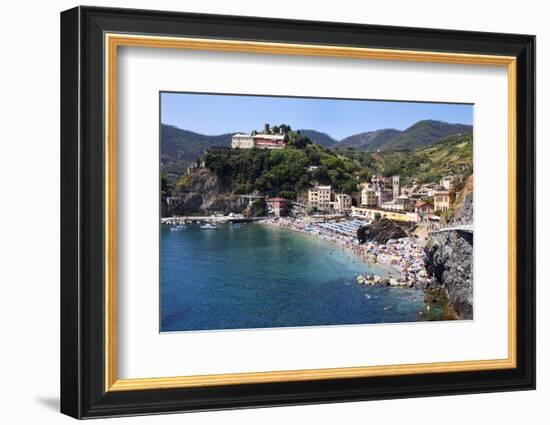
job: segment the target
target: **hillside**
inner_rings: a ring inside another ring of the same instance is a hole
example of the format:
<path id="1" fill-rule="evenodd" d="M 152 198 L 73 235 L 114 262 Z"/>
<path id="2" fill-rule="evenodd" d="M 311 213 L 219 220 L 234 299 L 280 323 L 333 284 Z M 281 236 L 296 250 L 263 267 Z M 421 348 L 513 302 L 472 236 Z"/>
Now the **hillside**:
<path id="1" fill-rule="evenodd" d="M 232 133 L 230 133 L 214 136 L 209 136 L 182 129 L 169 125 L 161 124 L 161 168 L 163 172 L 177 174 L 183 174 L 187 166 L 195 161 L 205 153 L 207 149 L 213 146 L 230 146 L 231 142 Z"/>
<path id="2" fill-rule="evenodd" d="M 452 144 L 453 137 L 471 137 L 472 127 L 467 125 L 430 121 L 419 122 L 405 130 L 385 129 L 356 134 L 338 142 L 327 134 L 310 129 L 305 129 L 292 133 L 314 142 L 309 148 L 310 152 L 315 145 L 321 149 L 314 157 L 321 153 L 326 156 L 327 149 L 347 148 L 331 154 L 350 157 L 348 148 L 353 147 L 354 152 L 366 154 L 352 159 L 359 160 L 362 166 L 366 167 L 363 174 L 370 172 L 391 175 L 391 174 L 414 175 L 414 170 L 418 170 L 420 164 L 411 164 L 409 160 L 419 160 L 423 164 L 435 165 L 435 168 L 420 170 L 426 179 L 430 179 L 432 174 L 445 173 L 447 169 L 459 169 L 471 159 L 471 146 L 469 146 L 470 158 L 460 153 L 457 158 L 461 159 L 461 164 L 448 150 L 439 151 L 447 142 Z M 208 149 L 214 146 L 230 146 L 233 132 L 214 136 L 205 135 L 163 124 L 161 124 L 161 171 L 168 174 L 182 175 L 188 166 L 205 154 Z M 428 148 L 435 144 L 439 145 L 437 154 L 428 150 L 422 153 L 417 151 Z M 408 169 L 398 166 L 402 161 L 407 165 Z M 310 165 L 320 165 L 314 160 Z M 416 151 L 411 157 L 410 151 Z M 445 158 L 445 152 L 450 156 Z"/>
<path id="3" fill-rule="evenodd" d="M 397 174 L 401 175 L 405 182 L 414 176 L 421 182 L 434 182 L 446 175 L 453 174 L 460 174 L 466 177 L 472 174 L 473 154 L 473 139 L 471 135 L 457 135 L 444 138 L 430 146 L 419 148 L 413 151 L 403 150 L 397 150 L 377 152 L 342 152 L 349 158 L 360 162 L 364 175 L 381 174 L 387 176 Z"/>
<path id="4" fill-rule="evenodd" d="M 443 176 L 451 174 L 467 177 L 472 174 L 473 142 L 471 136 L 451 136 L 431 146 L 417 149 L 413 151 L 370 152 L 350 151 L 338 151 L 318 145 L 297 133 L 291 133 L 290 145 L 284 150 L 209 150 L 203 157 L 207 169 L 216 176 L 219 187 L 223 193 L 244 194 L 256 192 L 293 199 L 303 196 L 306 190 L 316 184 L 330 184 L 336 191 L 351 194 L 358 193 L 358 182 L 367 181 L 374 173 L 389 176 L 396 174 L 401 175 L 403 183 L 408 184 L 413 178 L 420 183 L 429 182 L 438 182 Z M 188 189 L 193 176 L 186 175 L 180 178 L 174 186 L 178 189 Z"/>
<path id="5" fill-rule="evenodd" d="M 337 144 L 338 141 L 325 133 L 310 129 L 302 129 L 298 131 L 301 135 L 307 137 L 315 143 L 322 146 L 327 147 L 331 147 Z"/>
<path id="6" fill-rule="evenodd" d="M 380 130 L 365 132 L 350 136 L 340 141 L 335 147 L 352 147 L 358 150 L 375 151 L 381 148 L 385 144 L 401 133 L 399 130 L 393 129 L 383 129 Z"/>
<path id="7" fill-rule="evenodd" d="M 335 147 L 353 147 L 358 150 L 369 151 L 386 151 L 398 149 L 404 149 L 411 150 L 431 145 L 446 137 L 453 135 L 465 135 L 472 134 L 472 126 L 461 124 L 453 124 L 440 121 L 430 120 L 424 120 L 416 123 L 403 131 L 392 129 L 387 129 L 361 133 L 346 138 L 339 142 Z"/>
<path id="8" fill-rule="evenodd" d="M 317 183 L 332 185 L 336 190 L 348 193 L 356 190 L 357 182 L 356 177 L 359 170 L 359 163 L 354 159 L 342 156 L 329 149 L 316 144 L 303 136 L 293 133 L 288 147 L 283 150 L 263 150 L 249 149 L 222 151 L 210 150 L 204 157 L 206 168 L 216 175 L 223 190 L 239 194 L 251 193 L 257 191 L 274 196 L 281 196 L 287 198 L 294 199 L 305 190 Z M 308 170 L 310 166 L 315 166 L 315 170 Z"/>
<path id="9" fill-rule="evenodd" d="M 405 130 L 384 145 L 383 149 L 386 150 L 403 148 L 406 149 L 413 149 L 430 145 L 445 137 L 453 135 L 472 134 L 472 126 L 461 124 L 452 124 L 440 121 L 426 120 L 418 122 Z"/>

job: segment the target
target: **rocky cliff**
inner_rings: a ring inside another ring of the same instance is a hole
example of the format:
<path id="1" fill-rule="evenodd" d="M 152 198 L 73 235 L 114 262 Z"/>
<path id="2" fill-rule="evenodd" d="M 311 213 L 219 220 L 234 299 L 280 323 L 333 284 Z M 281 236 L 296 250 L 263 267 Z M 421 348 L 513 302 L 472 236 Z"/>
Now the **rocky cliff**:
<path id="1" fill-rule="evenodd" d="M 447 294 L 450 303 L 460 319 L 473 319 L 473 234 L 461 231 L 449 231 L 432 234 L 425 248 L 427 256 L 426 265 L 429 275 L 434 276 Z M 470 177 L 459 197 L 461 203 L 457 207 L 456 212 L 450 223 L 458 224 L 471 223 L 473 219 L 473 177 Z"/>
<path id="2" fill-rule="evenodd" d="M 465 185 L 463 189 L 460 193 L 457 200 L 459 203 L 456 207 L 454 216 L 451 220 L 452 223 L 458 224 L 462 224 L 469 223 L 473 222 L 473 175 L 466 180 Z"/>
<path id="3" fill-rule="evenodd" d="M 198 215 L 203 214 L 208 215 L 214 213 L 241 213 L 246 208 L 246 204 L 239 196 L 232 193 L 224 192 L 217 176 L 207 169 L 203 168 L 196 171 L 188 176 L 189 181 L 184 187 L 179 189 L 176 196 L 171 198 L 169 203 L 165 201 L 162 202 L 162 216 L 183 215 Z"/>
<path id="4" fill-rule="evenodd" d="M 450 304 L 456 312 L 460 319 L 473 319 L 473 311 L 473 235 L 465 232 L 455 231 L 433 234 L 426 248 L 426 264 L 429 275 L 435 277 L 447 294 Z"/>

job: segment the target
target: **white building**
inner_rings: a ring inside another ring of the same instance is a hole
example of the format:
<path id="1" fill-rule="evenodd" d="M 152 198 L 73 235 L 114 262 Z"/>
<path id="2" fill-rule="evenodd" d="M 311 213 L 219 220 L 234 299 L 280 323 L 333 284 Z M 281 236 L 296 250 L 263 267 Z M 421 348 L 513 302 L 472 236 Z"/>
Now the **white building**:
<path id="1" fill-rule="evenodd" d="M 333 207 L 336 211 L 341 212 L 346 212 L 351 210 L 352 204 L 352 198 L 350 195 L 344 194 L 336 194 L 335 196 L 335 200 L 333 204 Z"/>
<path id="2" fill-rule="evenodd" d="M 260 134 L 262 133 L 254 134 L 247 134 L 239 133 L 232 136 L 231 148 L 236 149 L 250 149 L 254 148 L 265 149 L 286 149 L 285 134 Z"/>
<path id="3" fill-rule="evenodd" d="M 232 140 L 231 147 L 234 149 L 238 148 L 241 149 L 250 149 L 254 148 L 254 140 L 253 135 L 239 133 L 232 136 Z"/>
<path id="4" fill-rule="evenodd" d="M 258 132 L 254 131 L 250 134 L 240 133 L 233 135 L 231 146 L 234 149 L 250 149 L 254 148 L 265 149 L 284 149 L 286 146 L 285 137 L 285 133 L 281 127 L 275 131 L 266 123 L 262 132 Z"/>
<path id="5" fill-rule="evenodd" d="M 451 175 L 447 176 L 446 176 L 441 179 L 440 184 L 445 190 L 449 190 L 453 188 L 457 180 L 455 176 Z"/>

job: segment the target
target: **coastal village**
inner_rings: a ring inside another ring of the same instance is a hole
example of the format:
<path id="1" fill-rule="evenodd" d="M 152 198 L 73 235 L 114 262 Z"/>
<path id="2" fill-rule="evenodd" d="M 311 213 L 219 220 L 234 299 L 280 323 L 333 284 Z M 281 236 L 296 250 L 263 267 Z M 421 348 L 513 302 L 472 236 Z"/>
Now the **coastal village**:
<path id="1" fill-rule="evenodd" d="M 244 223 L 254 221 L 269 226 L 284 228 L 328 241 L 362 259 L 372 269 L 373 265 L 380 273 L 355 276 L 357 283 L 363 285 L 415 287 L 425 289 L 430 287 L 435 277 L 427 265 L 427 247 L 432 236 L 449 231 L 459 231 L 473 235 L 472 217 L 456 221 L 452 219 L 455 211 L 459 207 L 460 195 L 466 184 L 464 175 L 445 175 L 439 181 L 421 182 L 413 176 L 408 176 L 406 183 L 400 174 L 390 175 L 373 175 L 367 180 L 358 180 L 354 190 L 340 191 L 328 184 L 315 184 L 293 197 L 275 196 L 257 191 L 237 195 L 244 209 L 258 203 L 266 205 L 263 214 L 251 216 L 242 212 L 223 213 L 215 211 L 208 215 L 174 215 L 162 217 L 162 222 L 175 231 L 185 229 L 186 223 L 199 222 L 204 230 L 212 231 L 223 224 L 240 226 Z M 287 150 L 289 136 L 284 127 L 272 128 L 266 123 L 263 130 L 233 134 L 230 147 L 215 149 L 235 151 L 258 150 Z M 186 173 L 191 174 L 204 167 L 204 162 L 197 161 Z M 175 197 L 167 197 L 162 201 L 168 204 L 180 201 Z M 309 165 L 303 173 L 314 173 L 317 166 Z M 370 238 L 360 238 L 366 232 L 371 234 Z M 383 237 L 371 237 L 381 233 Z"/>

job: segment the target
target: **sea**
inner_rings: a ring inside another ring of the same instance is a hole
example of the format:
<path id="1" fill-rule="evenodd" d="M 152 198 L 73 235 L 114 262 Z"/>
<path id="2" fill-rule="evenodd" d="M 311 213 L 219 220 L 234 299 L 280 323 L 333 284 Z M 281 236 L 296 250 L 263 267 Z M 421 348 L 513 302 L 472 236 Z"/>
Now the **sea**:
<path id="1" fill-rule="evenodd" d="M 194 331 L 348 325 L 413 322 L 422 320 L 420 313 L 425 309 L 423 292 L 415 289 L 363 286 L 356 283 L 356 275 L 373 273 L 384 276 L 385 271 L 375 266 L 371 268 L 357 256 L 330 242 L 294 231 L 257 223 L 239 225 L 223 224 L 212 230 L 203 229 L 197 224 L 189 224 L 185 229 L 174 231 L 167 226 L 161 226 L 160 245 L 160 332 Z"/>

